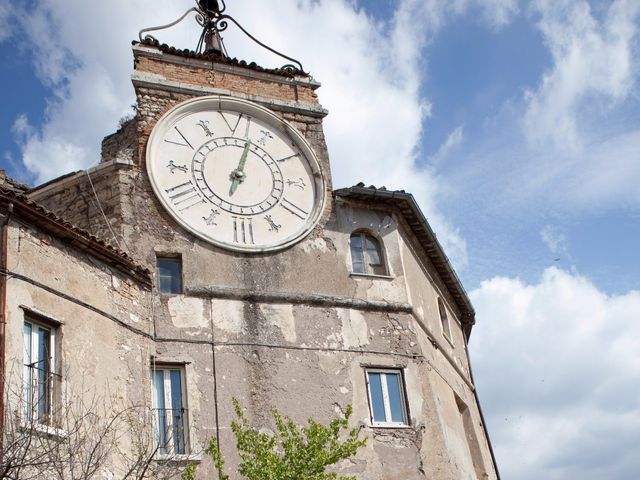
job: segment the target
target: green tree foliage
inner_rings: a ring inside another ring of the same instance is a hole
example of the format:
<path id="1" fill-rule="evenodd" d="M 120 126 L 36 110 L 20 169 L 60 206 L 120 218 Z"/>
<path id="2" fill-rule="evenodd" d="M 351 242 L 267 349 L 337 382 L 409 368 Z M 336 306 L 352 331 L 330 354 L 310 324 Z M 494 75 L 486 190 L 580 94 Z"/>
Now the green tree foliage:
<path id="1" fill-rule="evenodd" d="M 358 438 L 359 428 L 348 429 L 348 421 L 352 414 L 352 407 L 348 406 L 343 418 L 334 419 L 327 426 L 309 419 L 306 426 L 298 426 L 288 417 L 282 415 L 275 409 L 271 410 L 276 428 L 276 433 L 261 433 L 250 425 L 239 402 L 234 399 L 234 406 L 237 417 L 231 426 L 236 438 L 236 445 L 240 459 L 238 472 L 248 480 L 355 480 L 355 476 L 339 476 L 334 472 L 327 472 L 327 468 L 355 455 L 358 449 L 366 444 L 366 438 Z M 216 439 L 211 439 L 207 452 L 212 458 L 221 480 L 229 480 L 229 476 L 224 473 L 224 463 Z M 194 477 L 183 477 L 183 480 L 189 480 Z"/>

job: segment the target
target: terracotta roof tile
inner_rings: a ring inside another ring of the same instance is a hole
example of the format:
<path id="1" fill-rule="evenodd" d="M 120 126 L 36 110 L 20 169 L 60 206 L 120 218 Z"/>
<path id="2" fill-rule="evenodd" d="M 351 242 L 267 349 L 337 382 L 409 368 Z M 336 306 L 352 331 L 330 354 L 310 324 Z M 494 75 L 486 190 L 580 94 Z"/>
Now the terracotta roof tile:
<path id="1" fill-rule="evenodd" d="M 253 62 L 248 63 L 246 61 L 228 57 L 215 52 L 198 53 L 188 49 L 178 49 L 165 44 L 161 44 L 157 39 L 147 38 L 142 41 L 133 41 L 132 45 L 143 45 L 156 47 L 164 53 L 189 58 L 213 61 L 224 64 L 241 67 L 261 72 L 292 78 L 296 76 L 310 76 L 309 74 L 293 66 L 287 66 L 280 68 L 275 68 L 271 69 L 262 67 Z"/>
<path id="2" fill-rule="evenodd" d="M 136 263 L 134 259 L 125 252 L 109 244 L 102 239 L 72 224 L 43 206 L 35 202 L 19 192 L 0 186 L 0 205 L 5 206 L 13 204 L 14 212 L 40 226 L 50 233 L 67 240 L 72 239 L 75 246 L 91 253 L 95 256 L 148 286 L 151 285 L 151 271 Z"/>
<path id="3" fill-rule="evenodd" d="M 26 184 L 18 181 L 6 175 L 6 173 L 4 170 L 0 170 L 0 187 L 4 187 L 13 190 L 23 192 L 27 191 L 30 187 Z"/>

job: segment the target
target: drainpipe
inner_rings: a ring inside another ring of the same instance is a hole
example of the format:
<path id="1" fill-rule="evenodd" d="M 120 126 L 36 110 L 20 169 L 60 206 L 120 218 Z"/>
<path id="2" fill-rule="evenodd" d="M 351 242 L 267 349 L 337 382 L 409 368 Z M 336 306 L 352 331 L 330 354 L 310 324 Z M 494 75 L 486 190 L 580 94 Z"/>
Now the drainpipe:
<path id="1" fill-rule="evenodd" d="M 4 432 L 5 408 L 5 381 L 6 377 L 5 366 L 6 323 L 7 274 L 8 231 L 9 227 L 8 223 L 13 209 L 13 203 L 9 203 L 7 212 L 0 225 L 0 242 L 1 246 L 0 257 L 0 432 Z M 0 451 L 3 447 L 4 436 L 0 435 Z"/>
<path id="2" fill-rule="evenodd" d="M 477 388 L 472 389 L 474 395 L 477 407 L 489 449 L 490 455 L 496 475 L 497 480 L 500 480 L 500 475 L 496 459 L 491 441 L 489 435 L 487 426 L 478 395 Z M 471 382 L 475 387 L 475 382 L 472 369 L 468 347 L 468 337 L 466 337 L 464 344 L 464 348 L 467 360 L 467 364 L 469 369 L 469 374 Z"/>

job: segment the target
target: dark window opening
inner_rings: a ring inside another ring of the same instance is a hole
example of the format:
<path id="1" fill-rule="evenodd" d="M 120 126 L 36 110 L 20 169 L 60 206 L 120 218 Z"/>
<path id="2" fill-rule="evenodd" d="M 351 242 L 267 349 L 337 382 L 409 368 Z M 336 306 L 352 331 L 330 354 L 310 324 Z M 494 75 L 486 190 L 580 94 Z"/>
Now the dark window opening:
<path id="1" fill-rule="evenodd" d="M 182 293 L 182 262 L 180 257 L 157 257 L 158 288 L 161 293 L 172 294 L 178 294 Z"/>
<path id="2" fill-rule="evenodd" d="M 352 262 L 352 269 L 353 273 L 376 275 L 386 275 L 387 271 L 384 263 L 384 259 L 380 242 L 371 235 L 364 232 L 356 232 L 351 235 L 350 240 L 350 246 Z"/>

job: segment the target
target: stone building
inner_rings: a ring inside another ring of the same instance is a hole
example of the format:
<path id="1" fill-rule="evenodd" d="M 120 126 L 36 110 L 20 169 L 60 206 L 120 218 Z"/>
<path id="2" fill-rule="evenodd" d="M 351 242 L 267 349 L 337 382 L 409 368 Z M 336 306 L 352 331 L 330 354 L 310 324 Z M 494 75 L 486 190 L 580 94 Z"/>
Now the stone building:
<path id="1" fill-rule="evenodd" d="M 474 309 L 430 226 L 410 193 L 359 185 L 333 190 L 322 121 L 327 114 L 317 99 L 318 83 L 298 68 L 266 69 L 211 51 L 200 53 L 174 49 L 151 39 L 133 43 L 136 116 L 103 141 L 101 163 L 93 169 L 71 173 L 31 189 L 4 178 L 0 186 L 2 347 L 4 376 L 3 411 L 30 420 L 41 435 L 66 435 L 54 408 L 87 394 L 145 408 L 150 420 L 140 422 L 155 446 L 153 462 L 198 462 L 200 478 L 213 478 L 211 461 L 201 455 L 210 437 L 220 437 L 223 454 L 234 464 L 232 397 L 240 400 L 253 424 L 269 429 L 271 406 L 299 421 L 332 419 L 350 404 L 368 442 L 353 461 L 339 467 L 360 479 L 492 479 L 498 476 L 474 387 L 467 347 L 474 321 Z M 127 467 L 121 453 L 108 452 L 109 459 L 98 473 L 107 478 L 122 478 Z M 120 442 L 133 449 L 137 440 L 127 437 Z"/>

